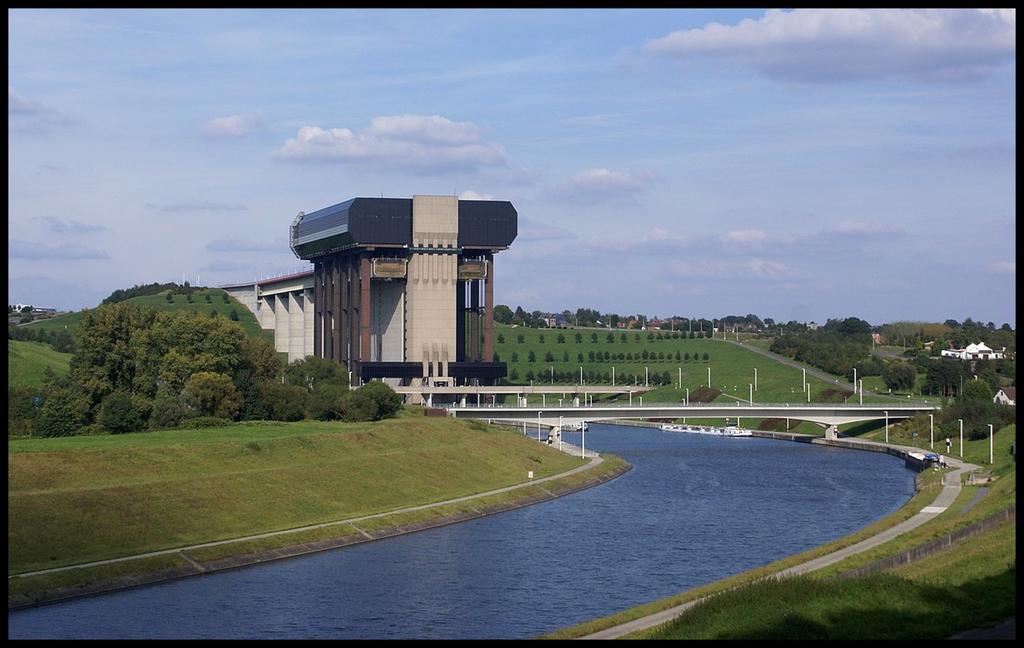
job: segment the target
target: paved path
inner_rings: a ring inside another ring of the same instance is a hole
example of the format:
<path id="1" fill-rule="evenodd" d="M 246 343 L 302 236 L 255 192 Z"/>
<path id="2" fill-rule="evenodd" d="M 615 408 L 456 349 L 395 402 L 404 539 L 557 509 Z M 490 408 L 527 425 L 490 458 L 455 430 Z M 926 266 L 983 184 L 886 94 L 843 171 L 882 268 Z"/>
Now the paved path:
<path id="1" fill-rule="evenodd" d="M 947 509 L 955 500 L 959 493 L 962 473 L 978 469 L 976 465 L 965 463 L 953 458 L 947 458 L 947 463 L 955 469 L 943 476 L 943 487 L 936 499 L 911 518 L 860 542 L 796 566 L 781 571 L 768 577 L 778 578 L 811 572 L 834 564 L 848 557 L 875 547 L 928 522 Z M 695 605 L 711 597 L 703 597 L 669 609 L 582 637 L 582 639 L 615 639 L 642 630 L 646 630 L 670 621 Z M 884 446 L 888 444 L 862 440 L 844 439 L 844 441 L 854 441 L 859 444 Z M 918 451 L 921 449 L 889 444 L 889 447 Z"/>
<path id="2" fill-rule="evenodd" d="M 348 519 L 310 525 L 284 530 L 257 534 L 225 540 L 192 545 L 122 557 L 12 575 L 8 579 L 61 572 L 152 557 L 179 554 L 187 560 L 191 560 L 184 552 L 197 549 L 289 534 L 338 525 L 349 524 L 390 515 L 423 510 L 511 491 L 561 478 L 594 468 L 604 461 L 597 453 L 588 450 L 584 455 L 592 461 L 571 470 L 547 477 L 532 480 L 519 484 L 443 501 Z M 581 453 L 581 448 L 563 441 L 561 451 L 578 457 Z M 557 441 L 552 447 L 559 449 Z"/>

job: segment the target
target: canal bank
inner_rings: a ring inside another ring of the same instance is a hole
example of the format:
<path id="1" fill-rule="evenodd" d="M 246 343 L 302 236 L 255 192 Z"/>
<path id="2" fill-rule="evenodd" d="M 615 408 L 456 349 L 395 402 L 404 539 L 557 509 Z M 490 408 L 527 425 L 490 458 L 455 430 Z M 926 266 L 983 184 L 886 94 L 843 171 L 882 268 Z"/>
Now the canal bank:
<path id="1" fill-rule="evenodd" d="M 587 463 L 563 473 L 473 495 L 381 513 L 290 529 L 88 563 L 9 576 L 9 611 L 81 597 L 228 570 L 355 545 L 453 524 L 530 506 L 597 486 L 628 472 L 633 466 L 620 458 L 586 451 Z M 565 443 L 555 446 L 567 455 L 584 456 L 580 447 Z M 66 578 L 71 584 L 59 584 Z"/>
<path id="2" fill-rule="evenodd" d="M 690 600 L 663 609 L 608 626 L 600 620 L 578 626 L 582 628 L 605 625 L 600 629 L 593 628 L 583 634 L 573 634 L 571 627 L 553 636 L 570 636 L 581 639 L 612 639 L 621 638 L 668 623 L 693 607 L 725 591 L 766 579 L 776 579 L 810 573 L 838 563 L 849 557 L 869 550 L 907 533 L 929 522 L 949 508 L 960 493 L 963 475 L 979 469 L 979 466 L 948 457 L 947 462 L 954 469 L 941 477 L 942 489 L 934 500 L 911 517 L 886 528 L 860 541 L 783 569 L 759 568 L 748 573 L 734 576 L 721 583 L 710 583 L 671 598 Z M 856 439 L 825 439 L 801 434 L 753 430 L 753 437 L 790 441 L 887 454 L 906 460 L 909 452 L 920 452 L 919 448 Z M 659 424 L 637 422 L 631 424 L 649 427 Z M 635 610 L 659 605 L 655 602 Z M 620 616 L 629 617 L 632 613 L 625 611 Z M 706 594 L 699 593 L 711 590 Z"/>

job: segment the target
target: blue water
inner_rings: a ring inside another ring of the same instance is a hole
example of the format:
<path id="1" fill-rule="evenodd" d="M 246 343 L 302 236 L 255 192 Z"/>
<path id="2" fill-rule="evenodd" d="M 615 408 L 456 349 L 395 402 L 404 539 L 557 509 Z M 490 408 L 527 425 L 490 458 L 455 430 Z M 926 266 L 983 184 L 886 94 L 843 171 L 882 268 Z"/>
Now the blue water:
<path id="1" fill-rule="evenodd" d="M 587 448 L 624 456 L 635 468 L 613 481 L 573 495 L 510 512 L 404 536 L 266 564 L 96 596 L 9 613 L 9 638 L 528 638 L 666 596 L 764 564 L 846 535 L 894 511 L 913 494 L 914 474 L 893 456 L 753 438 L 724 438 L 664 432 L 656 429 L 594 424 L 587 432 Z M 579 432 L 564 438 L 579 445 Z"/>

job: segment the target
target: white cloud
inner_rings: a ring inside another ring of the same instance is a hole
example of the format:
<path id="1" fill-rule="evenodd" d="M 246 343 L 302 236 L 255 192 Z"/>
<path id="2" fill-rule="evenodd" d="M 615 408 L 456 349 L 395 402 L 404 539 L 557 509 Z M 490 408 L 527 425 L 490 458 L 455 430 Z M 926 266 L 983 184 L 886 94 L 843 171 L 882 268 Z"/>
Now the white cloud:
<path id="1" fill-rule="evenodd" d="M 629 197 L 645 191 L 655 179 L 654 173 L 622 171 L 601 168 L 588 168 L 553 185 L 548 192 L 551 197 L 558 200 L 566 200 L 582 202 L 594 202 Z"/>
<path id="2" fill-rule="evenodd" d="M 461 200 L 495 200 L 495 197 L 493 195 L 485 193 L 481 194 L 471 190 L 467 190 L 459 194 L 458 198 Z"/>
<path id="3" fill-rule="evenodd" d="M 209 201 L 196 201 L 194 202 L 158 203 L 148 203 L 145 205 L 146 209 L 152 210 L 165 213 L 190 212 L 243 212 L 247 211 L 247 207 L 243 205 L 235 203 L 220 203 Z"/>
<path id="4" fill-rule="evenodd" d="M 374 118 L 366 129 L 357 133 L 347 128 L 333 128 L 326 130 L 318 126 L 304 126 L 275 153 L 275 157 L 287 160 L 298 160 L 372 163 L 407 168 L 424 173 L 440 173 L 451 169 L 474 170 L 488 166 L 506 165 L 505 153 L 500 145 L 481 142 L 482 128 L 471 122 L 455 122 L 440 116 L 399 115 Z"/>
<path id="5" fill-rule="evenodd" d="M 57 218 L 41 216 L 32 219 L 43 223 L 45 227 L 51 231 L 61 233 L 86 234 L 105 230 L 108 228 L 102 225 L 85 223 L 74 220 L 66 221 Z"/>
<path id="6" fill-rule="evenodd" d="M 1015 261 L 999 261 L 993 263 L 988 266 L 988 270 L 991 272 L 1003 274 L 1015 274 Z"/>
<path id="7" fill-rule="evenodd" d="M 736 25 L 707 24 L 703 28 L 672 32 L 668 35 L 648 42 L 645 47 L 649 52 L 683 58 L 700 55 L 731 58 L 751 66 L 772 77 L 814 82 L 827 82 L 870 77 L 907 76 L 934 79 L 974 78 L 986 75 L 996 65 L 1014 60 L 1015 54 L 1015 10 L 936 9 L 797 9 L 791 11 L 769 10 L 759 20 L 745 19 Z"/>
<path id="8" fill-rule="evenodd" d="M 742 229 L 728 232 L 720 236 L 720 240 L 726 244 L 734 243 L 735 244 L 752 244 L 764 242 L 768 237 L 767 233 L 761 230 L 755 229 Z"/>
<path id="9" fill-rule="evenodd" d="M 220 239 L 211 241 L 205 246 L 207 250 L 217 252 L 285 252 L 289 251 L 287 242 L 280 238 L 273 242 L 244 240 L 242 239 Z"/>
<path id="10" fill-rule="evenodd" d="M 33 242 L 11 240 L 9 246 L 9 257 L 36 260 L 85 260 L 108 259 L 109 255 L 104 251 L 91 248 L 78 244 L 65 244 L 53 247 Z"/>
<path id="11" fill-rule="evenodd" d="M 22 96 L 17 93 L 9 85 L 9 114 L 11 126 L 17 130 L 25 132 L 46 132 L 55 126 L 64 126 L 74 124 L 78 122 L 62 112 L 35 101 Z"/>
<path id="12" fill-rule="evenodd" d="M 209 137 L 239 138 L 264 127 L 263 118 L 257 114 L 236 114 L 209 120 L 203 125 L 202 130 L 203 134 Z"/>
<path id="13" fill-rule="evenodd" d="M 890 224 L 868 220 L 844 220 L 822 230 L 819 235 L 826 236 L 836 236 L 865 237 L 902 235 L 903 230 Z"/>

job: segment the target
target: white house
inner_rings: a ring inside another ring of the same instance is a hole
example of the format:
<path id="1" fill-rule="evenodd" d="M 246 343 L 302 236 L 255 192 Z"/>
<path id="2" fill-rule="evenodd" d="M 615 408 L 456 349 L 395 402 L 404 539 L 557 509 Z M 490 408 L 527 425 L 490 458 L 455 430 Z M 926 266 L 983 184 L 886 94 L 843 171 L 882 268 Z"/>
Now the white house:
<path id="1" fill-rule="evenodd" d="M 1000 389 L 993 398 L 993 402 L 1008 405 L 1015 405 L 1015 387 L 1006 387 Z"/>
<path id="2" fill-rule="evenodd" d="M 975 344 L 971 344 L 963 349 L 946 349 L 941 351 L 941 356 L 946 357 L 957 358 L 963 360 L 996 359 L 1003 359 L 1005 356 L 1005 347 L 999 351 L 994 351 L 982 342 Z"/>

